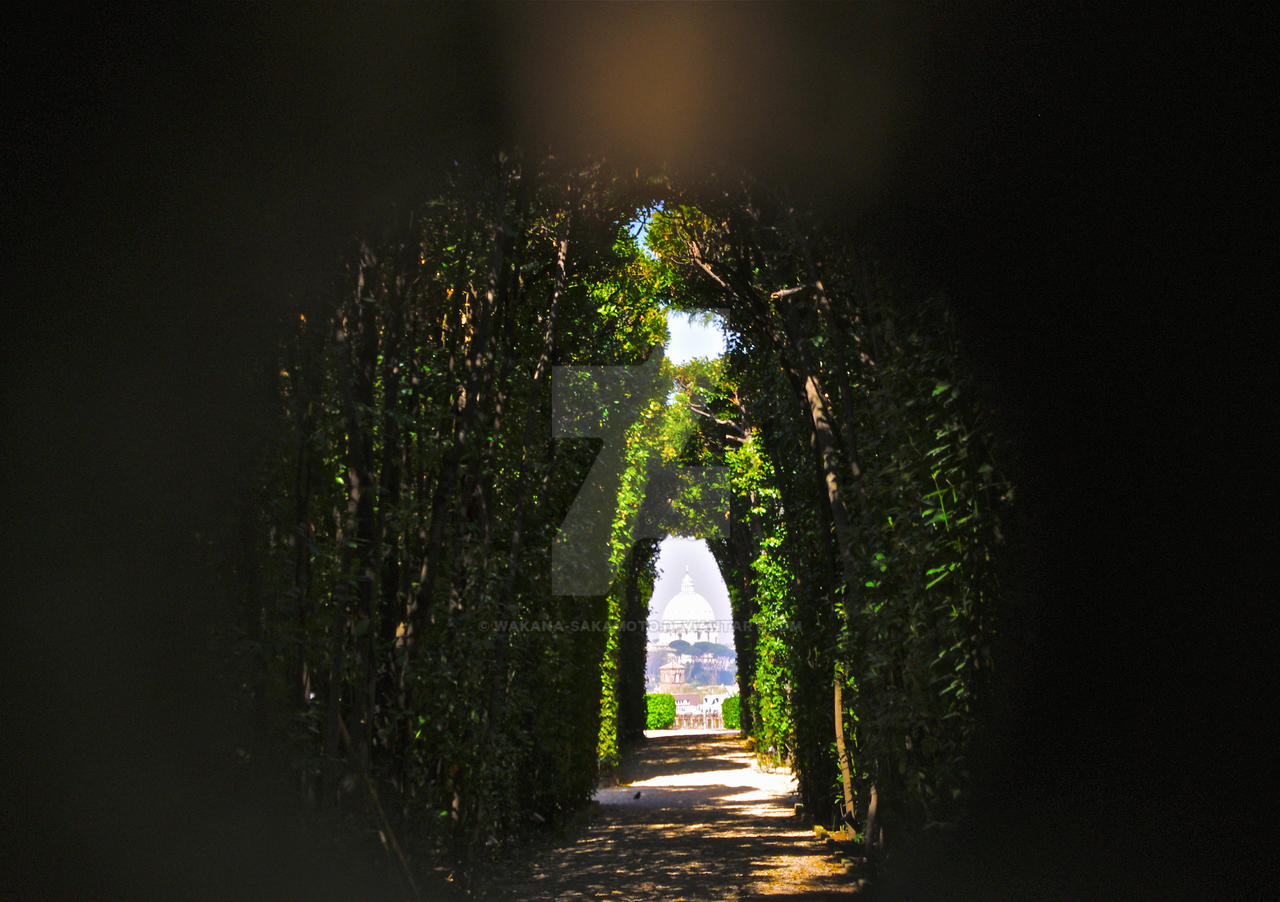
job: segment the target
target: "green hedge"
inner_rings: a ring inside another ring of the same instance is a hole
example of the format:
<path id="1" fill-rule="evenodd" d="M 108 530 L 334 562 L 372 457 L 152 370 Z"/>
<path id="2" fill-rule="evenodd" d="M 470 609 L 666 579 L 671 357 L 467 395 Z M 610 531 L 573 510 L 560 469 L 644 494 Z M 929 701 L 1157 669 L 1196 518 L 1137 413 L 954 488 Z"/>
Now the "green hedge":
<path id="1" fill-rule="evenodd" d="M 675 721 L 675 700 L 673 695 L 662 693 L 652 693 L 646 695 L 646 729 L 669 729 Z"/>
<path id="2" fill-rule="evenodd" d="M 740 717 L 739 696 L 733 696 L 726 698 L 722 704 L 722 716 L 724 729 L 741 729 Z"/>

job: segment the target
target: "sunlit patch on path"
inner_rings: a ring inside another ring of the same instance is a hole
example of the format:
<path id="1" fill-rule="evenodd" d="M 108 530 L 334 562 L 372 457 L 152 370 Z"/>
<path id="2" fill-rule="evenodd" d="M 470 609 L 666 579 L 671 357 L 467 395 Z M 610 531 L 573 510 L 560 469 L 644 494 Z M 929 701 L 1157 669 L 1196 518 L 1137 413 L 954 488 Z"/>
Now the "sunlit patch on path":
<path id="1" fill-rule="evenodd" d="M 645 744 L 623 760 L 618 785 L 598 790 L 599 810 L 576 841 L 550 851 L 537 861 L 496 876 L 487 897 L 516 899 L 739 900 L 780 896 L 790 899 L 816 900 L 855 897 L 859 885 L 795 812 L 797 798 L 794 777 L 785 771 L 767 772 L 759 767 L 735 732 L 671 733 L 655 730 Z"/>

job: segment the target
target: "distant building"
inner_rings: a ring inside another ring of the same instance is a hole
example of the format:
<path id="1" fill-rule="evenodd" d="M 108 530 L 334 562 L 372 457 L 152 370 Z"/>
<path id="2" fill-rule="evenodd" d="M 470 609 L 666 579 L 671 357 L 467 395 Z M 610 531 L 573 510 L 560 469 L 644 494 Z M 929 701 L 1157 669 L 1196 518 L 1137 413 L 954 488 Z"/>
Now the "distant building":
<path id="1" fill-rule="evenodd" d="M 720 694 L 704 696 L 700 694 L 679 694 L 675 696 L 676 708 L 676 716 L 674 725 L 675 729 L 718 729 L 723 727 L 721 706 L 727 695 Z"/>
<path id="2" fill-rule="evenodd" d="M 684 683 L 686 670 L 684 664 L 676 660 L 673 660 L 659 668 L 659 677 L 658 681 L 660 687 L 671 687 Z"/>
<path id="3" fill-rule="evenodd" d="M 707 599 L 695 591 L 692 578 L 686 567 L 680 591 L 668 601 L 664 609 L 658 635 L 658 645 L 667 647 L 672 641 L 682 640 L 689 643 L 706 642 L 721 644 L 721 625 Z"/>

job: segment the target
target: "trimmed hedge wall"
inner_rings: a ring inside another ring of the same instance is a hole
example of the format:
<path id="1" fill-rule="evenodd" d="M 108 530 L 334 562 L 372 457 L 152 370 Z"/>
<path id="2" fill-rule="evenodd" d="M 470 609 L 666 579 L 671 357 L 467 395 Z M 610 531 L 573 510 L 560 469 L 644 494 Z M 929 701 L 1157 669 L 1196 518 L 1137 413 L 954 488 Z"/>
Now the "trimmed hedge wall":
<path id="1" fill-rule="evenodd" d="M 651 693 L 646 695 L 646 729 L 669 729 L 674 722 L 676 709 L 674 696 L 666 693 Z"/>
<path id="2" fill-rule="evenodd" d="M 740 716 L 740 702 L 738 696 L 733 696 L 726 698 L 722 704 L 722 716 L 724 729 L 741 729 Z"/>

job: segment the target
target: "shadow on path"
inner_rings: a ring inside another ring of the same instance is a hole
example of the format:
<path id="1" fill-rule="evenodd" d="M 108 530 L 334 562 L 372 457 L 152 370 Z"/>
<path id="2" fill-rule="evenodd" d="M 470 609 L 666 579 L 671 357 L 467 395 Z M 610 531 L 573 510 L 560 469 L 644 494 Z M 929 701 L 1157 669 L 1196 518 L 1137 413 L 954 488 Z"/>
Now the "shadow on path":
<path id="1" fill-rule="evenodd" d="M 481 898 L 536 900 L 587 899 L 657 900 L 850 899 L 859 893 L 853 877 L 793 812 L 797 799 L 793 777 L 784 771 L 762 772 L 735 732 L 718 733 L 653 735 L 626 755 L 618 771 L 619 785 L 597 790 L 598 807 L 590 823 L 576 839 L 508 872 L 495 874 Z"/>

